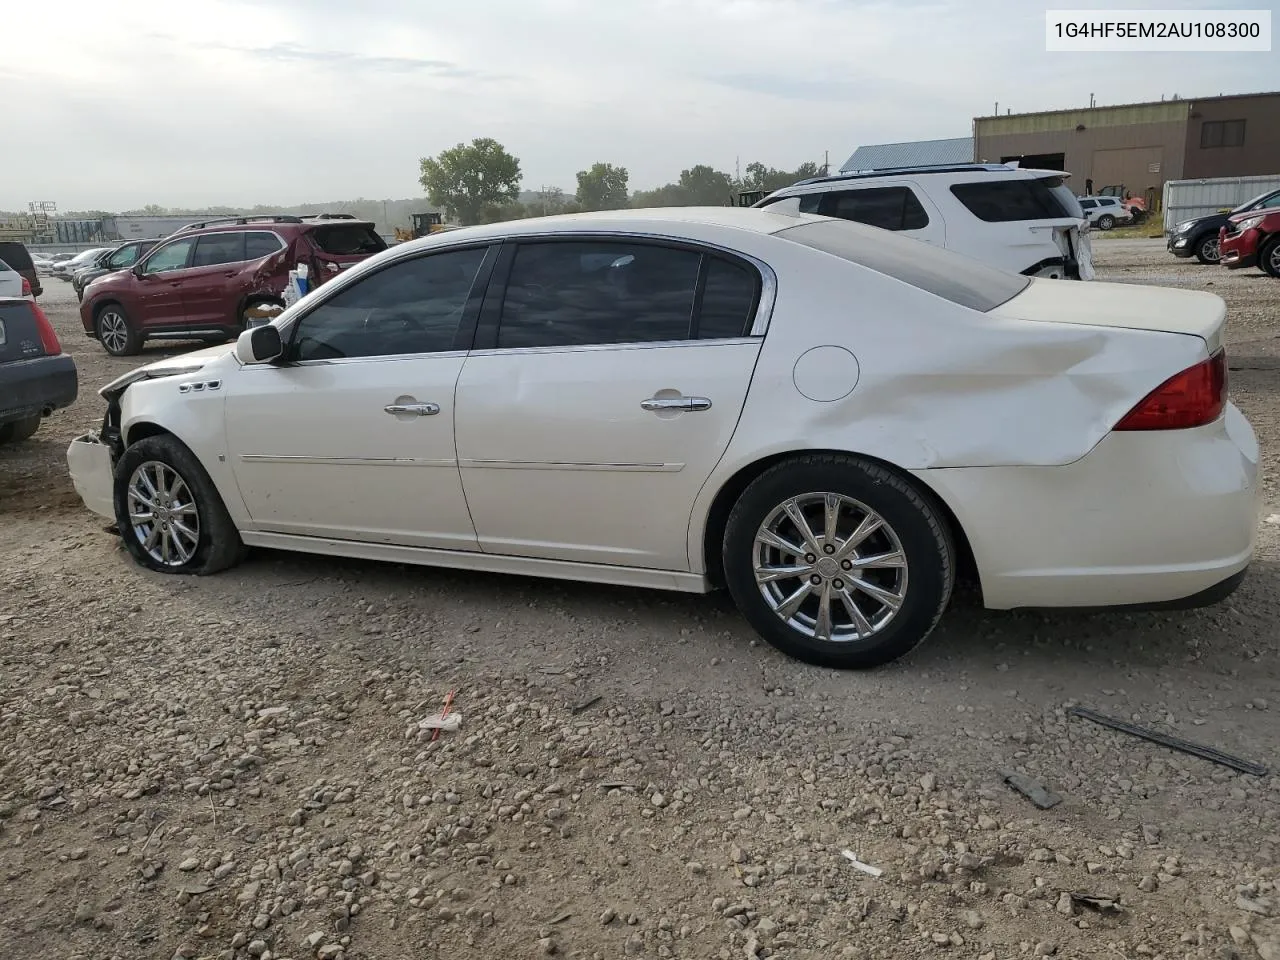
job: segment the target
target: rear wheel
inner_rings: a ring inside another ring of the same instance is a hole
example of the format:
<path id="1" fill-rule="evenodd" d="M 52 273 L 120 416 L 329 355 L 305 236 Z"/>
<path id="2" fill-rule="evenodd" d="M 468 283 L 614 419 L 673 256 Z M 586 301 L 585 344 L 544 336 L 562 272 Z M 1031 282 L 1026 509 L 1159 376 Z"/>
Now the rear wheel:
<path id="1" fill-rule="evenodd" d="M 1109 214 L 1105 214 L 1100 216 L 1097 222 L 1097 226 L 1103 231 L 1107 231 L 1113 228 L 1115 224 L 1115 219 L 1113 215 Z"/>
<path id="2" fill-rule="evenodd" d="M 1280 234 L 1276 234 L 1264 243 L 1259 253 L 1259 265 L 1266 273 L 1273 277 L 1280 278 Z"/>
<path id="3" fill-rule="evenodd" d="M 1200 262 L 1207 265 L 1212 265 L 1220 262 L 1220 254 L 1219 237 L 1216 232 L 1206 235 L 1198 240 L 1194 249 L 1195 255 Z"/>
<path id="4" fill-rule="evenodd" d="M 116 464 L 114 500 L 117 525 L 128 551 L 139 564 L 162 573 L 209 575 L 237 564 L 246 550 L 212 480 L 192 452 L 170 434 L 145 438 L 129 446 Z"/>
<path id="5" fill-rule="evenodd" d="M 41 416 L 36 415 L 20 420 L 11 422 L 0 427 L 0 444 L 19 442 L 28 439 L 36 433 L 41 423 Z"/>
<path id="6" fill-rule="evenodd" d="M 136 355 L 141 349 L 142 337 L 129 319 L 123 308 L 117 304 L 111 303 L 103 306 L 98 312 L 95 324 L 97 337 L 105 350 L 113 356 L 125 356 Z"/>
<path id="7" fill-rule="evenodd" d="M 772 467 L 749 485 L 731 511 L 723 544 L 724 571 L 730 592 L 746 619 L 770 643 L 783 652 L 810 663 L 839 668 L 866 668 L 886 663 L 907 654 L 931 632 L 949 601 L 954 579 L 954 545 L 934 501 L 898 475 L 878 465 L 850 456 L 810 454 Z"/>

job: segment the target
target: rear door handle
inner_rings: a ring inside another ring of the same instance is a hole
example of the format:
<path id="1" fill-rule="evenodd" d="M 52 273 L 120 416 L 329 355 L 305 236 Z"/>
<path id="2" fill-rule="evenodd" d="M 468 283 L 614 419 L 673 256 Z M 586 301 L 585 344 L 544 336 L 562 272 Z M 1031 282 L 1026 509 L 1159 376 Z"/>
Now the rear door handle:
<path id="1" fill-rule="evenodd" d="M 395 403 L 384 406 L 384 412 L 394 415 L 407 415 L 428 416 L 437 415 L 440 411 L 439 405 L 434 403 Z"/>
<path id="2" fill-rule="evenodd" d="M 709 410 L 712 406 L 712 401 L 704 397 L 695 397 L 677 396 L 675 397 L 654 397 L 641 401 L 640 405 L 644 410 L 654 412 L 672 410 L 695 412 Z"/>

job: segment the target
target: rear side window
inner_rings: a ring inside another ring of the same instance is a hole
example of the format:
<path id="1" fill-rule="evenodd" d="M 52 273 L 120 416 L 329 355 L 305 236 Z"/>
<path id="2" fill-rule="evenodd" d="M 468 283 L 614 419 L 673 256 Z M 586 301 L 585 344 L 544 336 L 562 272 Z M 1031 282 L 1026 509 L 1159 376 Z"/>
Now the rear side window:
<path id="1" fill-rule="evenodd" d="M 706 272 L 696 324 L 696 338 L 701 339 L 733 338 L 745 336 L 749 332 L 758 302 L 760 284 L 757 273 L 739 264 L 714 256 L 707 256 Z"/>
<path id="2" fill-rule="evenodd" d="M 828 220 L 808 223 L 784 229 L 774 235 L 863 266 L 965 307 L 982 312 L 990 311 L 1023 291 L 1031 281 L 1028 277 L 997 269 L 957 253 L 904 236 L 890 235 L 855 224 Z"/>
<path id="3" fill-rule="evenodd" d="M 1083 209 L 1091 209 L 1099 205 L 1097 200 L 1087 200 L 1081 200 L 1080 204 Z"/>
<path id="4" fill-rule="evenodd" d="M 928 215 L 912 190 L 904 186 L 890 186 L 822 193 L 817 212 L 823 215 L 854 221 L 889 230 L 912 230 L 925 228 L 929 222 Z"/>
<path id="5" fill-rule="evenodd" d="M 1045 183 L 1039 180 L 1027 178 L 1017 178 L 953 184 L 950 189 L 952 193 L 973 215 L 986 222 L 1005 222 L 1064 218 L 1071 215 Z"/>
<path id="6" fill-rule="evenodd" d="M 192 267 L 202 267 L 239 262 L 245 260 L 244 247 L 245 234 L 241 232 L 220 232 L 202 235 L 198 239 L 192 263 Z"/>
<path id="7" fill-rule="evenodd" d="M 322 252 L 337 256 L 366 255 L 377 253 L 387 248 L 385 243 L 372 227 L 362 224 L 342 224 L 317 227 L 309 233 L 311 239 Z"/>
<path id="8" fill-rule="evenodd" d="M 253 231 L 245 233 L 245 259 L 250 261 L 259 259 L 277 252 L 283 248 L 283 244 L 279 237 L 273 233 L 262 231 Z"/>

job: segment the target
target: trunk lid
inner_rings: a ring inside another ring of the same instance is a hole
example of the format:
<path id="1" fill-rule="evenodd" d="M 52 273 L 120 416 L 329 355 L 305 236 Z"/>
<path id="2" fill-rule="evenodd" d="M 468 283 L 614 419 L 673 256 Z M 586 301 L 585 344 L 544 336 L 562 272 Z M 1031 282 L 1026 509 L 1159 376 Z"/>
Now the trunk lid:
<path id="1" fill-rule="evenodd" d="M 1031 321 L 1111 327 L 1197 336 L 1205 340 L 1211 354 L 1221 346 L 1227 306 L 1221 297 L 1207 292 L 1123 283 L 1064 284 L 1034 278 L 1025 290 L 991 311 L 991 315 Z"/>
<path id="2" fill-rule="evenodd" d="M 38 324 L 34 313 L 27 300 L 0 300 L 0 363 L 27 360 L 45 355 Z"/>

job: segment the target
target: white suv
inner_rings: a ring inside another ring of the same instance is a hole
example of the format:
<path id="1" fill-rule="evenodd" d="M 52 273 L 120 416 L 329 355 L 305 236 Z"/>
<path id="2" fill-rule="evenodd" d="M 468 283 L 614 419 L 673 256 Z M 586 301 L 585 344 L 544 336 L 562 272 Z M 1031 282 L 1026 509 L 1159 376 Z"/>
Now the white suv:
<path id="1" fill-rule="evenodd" d="M 1079 197 L 1079 203 L 1091 225 L 1105 231 L 1111 229 L 1118 224 L 1129 224 L 1134 218 L 1133 213 L 1125 206 L 1119 197 Z"/>
<path id="2" fill-rule="evenodd" d="M 1003 164 L 957 164 L 942 166 L 907 167 L 806 179 L 766 196 L 753 206 L 838 217 L 894 231 L 946 248 L 997 267 L 1034 277 L 1090 280 L 1094 278 L 1088 218 L 1066 183 L 1068 172 L 1022 169 Z"/>

